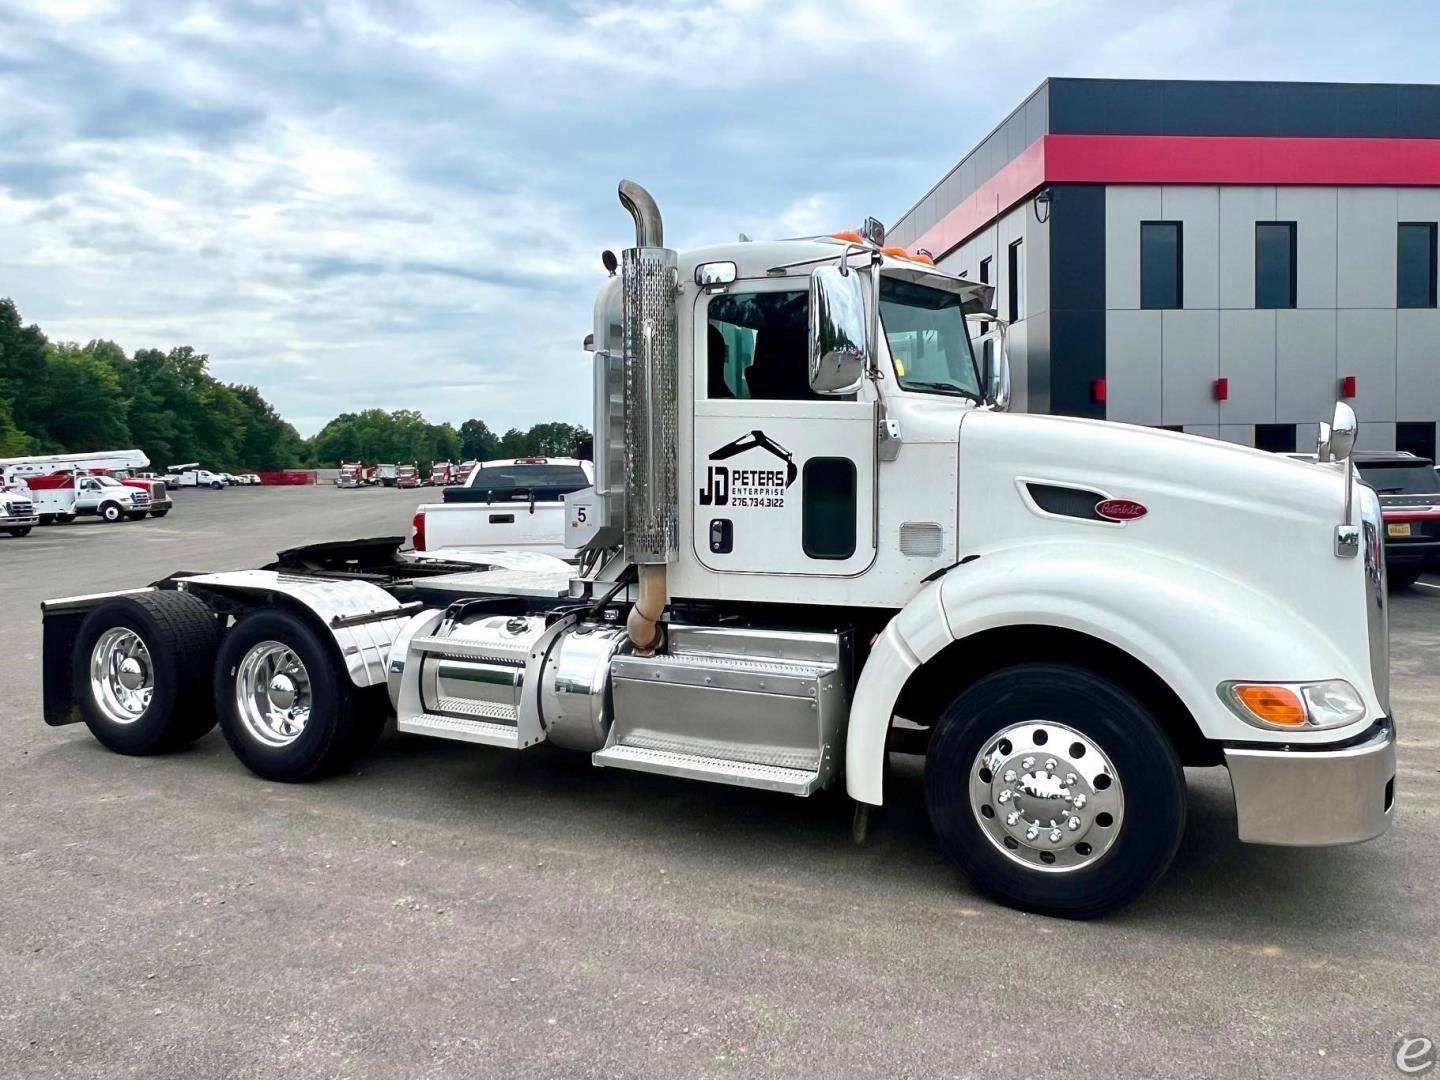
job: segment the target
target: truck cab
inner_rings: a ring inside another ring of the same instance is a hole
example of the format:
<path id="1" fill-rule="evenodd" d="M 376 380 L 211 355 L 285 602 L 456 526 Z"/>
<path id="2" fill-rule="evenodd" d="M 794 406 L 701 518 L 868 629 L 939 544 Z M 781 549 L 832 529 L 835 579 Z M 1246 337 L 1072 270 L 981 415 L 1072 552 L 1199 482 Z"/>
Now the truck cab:
<path id="1" fill-rule="evenodd" d="M 587 341 L 595 398 L 593 484 L 563 496 L 563 529 L 573 568 L 496 552 L 484 568 L 415 562 L 380 540 L 299 548 L 260 570 L 180 575 L 124 597 L 63 599 L 46 605 L 47 721 L 84 720 L 105 744 L 141 753 L 194 738 L 194 713 L 134 695 L 169 683 L 172 700 L 214 701 L 232 749 L 267 780 L 308 780 L 352 761 L 383 693 L 402 732 L 515 752 L 544 743 L 587 753 L 594 765 L 807 797 L 828 789 L 848 795 L 857 840 L 889 796 L 891 752 L 923 754 L 923 797 L 940 846 L 981 890 L 1016 908 L 1079 919 L 1107 914 L 1140 897 L 1175 857 L 1185 823 L 1185 766 L 1229 768 L 1241 841 L 1285 845 L 1347 844 L 1380 835 L 1394 817 L 1395 729 L 1389 701 L 1387 605 L 1379 501 L 1353 474 L 1354 414 L 1341 403 L 1322 431 L 1317 462 L 1298 462 L 1210 440 L 1098 421 L 1010 414 L 1003 332 L 977 358 L 972 323 L 998 327 L 989 286 L 939 271 L 925 254 L 886 246 L 879 223 L 831 236 L 676 251 L 665 247 L 659 210 L 645 189 L 624 181 L 619 197 L 636 224 L 635 246 L 608 254 Z M 153 628 L 182 621 L 197 628 L 192 656 Z"/>

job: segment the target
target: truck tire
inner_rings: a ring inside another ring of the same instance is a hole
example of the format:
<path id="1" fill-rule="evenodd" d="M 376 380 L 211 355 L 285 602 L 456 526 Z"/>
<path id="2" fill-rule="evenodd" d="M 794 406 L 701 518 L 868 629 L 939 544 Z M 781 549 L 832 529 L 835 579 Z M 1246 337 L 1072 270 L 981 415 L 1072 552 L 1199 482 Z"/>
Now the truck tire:
<path id="1" fill-rule="evenodd" d="M 158 508 L 154 508 L 149 511 L 150 516 L 154 518 L 162 518 L 170 512 L 171 508 L 170 505 Z"/>
<path id="2" fill-rule="evenodd" d="M 942 847 L 976 887 L 1008 905 L 1040 914 L 1081 919 L 1106 916 L 1135 900 L 1164 873 L 1178 848 L 1185 822 L 1184 775 L 1171 741 L 1147 710 L 1126 690 L 1093 670 L 1057 663 L 1030 663 L 992 673 L 961 693 L 940 717 L 927 755 L 924 778 L 926 806 Z"/>
<path id="3" fill-rule="evenodd" d="M 83 719 L 96 739 L 112 751 L 132 755 L 152 754 L 186 746 L 210 730 L 215 722 L 209 682 L 218 640 L 217 621 L 201 601 L 185 592 L 163 591 L 120 597 L 107 601 L 86 616 L 77 635 L 72 661 L 73 690 Z"/>
<path id="4" fill-rule="evenodd" d="M 76 519 L 76 515 L 72 513 L 62 513 L 53 515 L 54 522 L 58 524 L 68 524 L 73 523 Z"/>
<path id="5" fill-rule="evenodd" d="M 148 511 L 137 511 L 133 512 L 126 512 L 125 517 L 131 521 L 137 521 L 144 520 L 148 515 Z"/>
<path id="6" fill-rule="evenodd" d="M 225 485 L 220 481 L 212 481 L 209 486 L 214 490 L 221 490 Z"/>
<path id="7" fill-rule="evenodd" d="M 215 706 L 226 741 L 244 765 L 265 780 L 299 782 L 322 778 L 343 770 L 373 745 L 386 719 L 387 700 L 384 686 L 364 689 L 354 686 L 333 646 L 301 618 L 286 611 L 260 610 L 243 617 L 224 638 L 216 661 Z"/>
<path id="8" fill-rule="evenodd" d="M 1386 577 L 1389 589 L 1394 590 L 1409 588 L 1417 581 L 1422 571 L 1414 568 L 1388 569 Z"/>
<path id="9" fill-rule="evenodd" d="M 10 536 L 18 538 L 27 536 L 31 532 L 32 526 L 25 526 L 21 527 L 11 528 L 6 530 Z"/>
<path id="10" fill-rule="evenodd" d="M 119 504 L 114 502 L 105 502 L 100 508 L 98 512 L 102 520 L 108 523 L 113 523 L 121 521 L 126 515 Z"/>

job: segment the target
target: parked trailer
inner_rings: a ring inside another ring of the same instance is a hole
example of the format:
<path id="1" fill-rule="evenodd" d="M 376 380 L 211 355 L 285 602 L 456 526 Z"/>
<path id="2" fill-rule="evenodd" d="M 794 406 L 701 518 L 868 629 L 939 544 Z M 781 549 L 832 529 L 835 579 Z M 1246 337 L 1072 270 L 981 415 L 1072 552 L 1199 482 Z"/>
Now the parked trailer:
<path id="1" fill-rule="evenodd" d="M 977 370 L 964 315 L 990 313 L 993 287 L 957 277 L 884 242 L 878 223 L 836 237 L 720 245 L 684 255 L 664 247 L 660 214 L 646 191 L 627 182 L 619 190 L 637 234 L 594 306 L 595 485 L 566 498 L 565 528 L 580 569 L 422 567 L 395 553 L 399 539 L 298 548 L 263 569 L 174 576 L 146 589 L 44 604 L 45 719 L 53 725 L 83 720 L 106 746 L 134 755 L 186 744 L 217 721 L 240 760 L 268 781 L 305 781 L 343 768 L 369 746 L 389 701 L 402 732 L 521 752 L 544 742 L 590 754 L 593 764 L 804 796 L 835 787 L 850 796 L 857 839 L 889 793 L 888 752 L 924 753 L 923 796 L 940 846 L 982 890 L 1017 908 L 1070 917 L 1101 916 L 1135 899 L 1167 869 L 1185 827 L 1184 765 L 1229 767 L 1241 841 L 1293 845 L 1343 844 L 1380 835 L 1393 819 L 1395 763 L 1379 501 L 1351 475 L 1355 415 L 1341 403 L 1312 465 L 1206 439 L 1098 421 L 1007 414 L 1009 370 L 1000 348 L 992 371 Z"/>

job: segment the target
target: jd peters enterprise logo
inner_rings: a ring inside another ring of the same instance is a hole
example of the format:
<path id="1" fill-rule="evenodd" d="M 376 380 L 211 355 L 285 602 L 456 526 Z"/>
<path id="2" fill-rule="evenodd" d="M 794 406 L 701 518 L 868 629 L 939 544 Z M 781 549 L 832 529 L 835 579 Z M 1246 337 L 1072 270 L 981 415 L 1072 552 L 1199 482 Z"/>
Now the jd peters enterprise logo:
<path id="1" fill-rule="evenodd" d="M 791 453 L 759 430 L 755 430 L 710 453 L 705 485 L 698 493 L 700 505 L 745 507 L 770 509 L 783 508 L 786 491 L 799 473 Z M 715 464 L 756 449 L 765 451 L 783 463 L 783 468 L 736 468 Z"/>

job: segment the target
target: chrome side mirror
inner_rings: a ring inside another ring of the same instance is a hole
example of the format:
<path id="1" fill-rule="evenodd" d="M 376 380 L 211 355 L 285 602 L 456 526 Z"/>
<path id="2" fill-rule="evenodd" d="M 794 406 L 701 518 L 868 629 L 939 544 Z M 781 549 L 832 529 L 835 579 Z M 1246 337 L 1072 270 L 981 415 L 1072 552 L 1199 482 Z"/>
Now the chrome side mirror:
<path id="1" fill-rule="evenodd" d="M 1323 462 L 1348 460 L 1353 452 L 1358 430 L 1358 423 L 1353 409 L 1344 402 L 1337 402 L 1331 424 L 1320 423 L 1316 454 L 1317 460 Z"/>
<path id="2" fill-rule="evenodd" d="M 839 395 L 854 393 L 860 386 L 869 354 L 869 326 L 868 311 L 860 274 L 838 265 L 826 265 L 815 269 L 810 278 L 809 357 L 809 385 L 816 394 Z"/>
<path id="3" fill-rule="evenodd" d="M 989 396 L 990 404 L 995 411 L 1007 411 L 1010 404 L 1012 390 L 1011 383 L 1011 372 L 1008 357 L 1008 353 L 1003 349 L 1003 337 L 999 361 L 999 369 L 994 379 Z"/>

